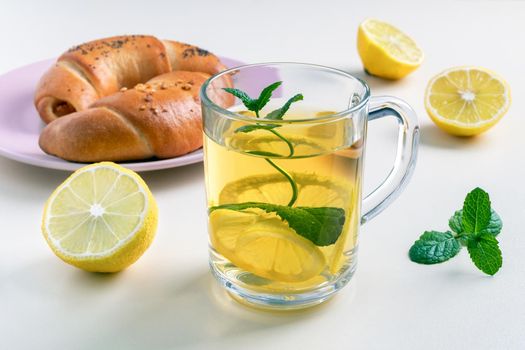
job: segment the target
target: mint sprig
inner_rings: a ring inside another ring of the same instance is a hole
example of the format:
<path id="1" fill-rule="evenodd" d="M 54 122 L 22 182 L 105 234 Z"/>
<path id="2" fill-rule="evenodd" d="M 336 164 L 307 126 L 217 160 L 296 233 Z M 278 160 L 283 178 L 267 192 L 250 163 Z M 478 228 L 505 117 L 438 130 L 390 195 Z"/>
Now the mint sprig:
<path id="1" fill-rule="evenodd" d="M 238 89 L 232 88 L 224 88 L 225 91 L 233 95 L 241 100 L 241 101 L 247 109 L 256 113 L 257 118 L 260 118 L 259 113 L 270 100 L 272 94 L 282 83 L 280 80 L 264 88 L 257 99 L 253 99 L 244 92 Z"/>
<path id="2" fill-rule="evenodd" d="M 257 118 L 261 118 L 260 112 L 270 100 L 273 92 L 283 83 L 279 81 L 264 88 L 257 99 L 253 99 L 246 93 L 238 89 L 232 88 L 222 88 L 227 92 L 239 98 L 247 109 L 254 112 Z M 281 125 L 275 124 L 265 124 L 255 123 L 257 124 L 245 125 L 238 128 L 233 132 L 237 133 L 241 132 L 245 133 L 249 133 L 256 130 L 266 130 L 272 133 L 286 143 L 289 149 L 288 157 L 292 157 L 294 154 L 294 148 L 293 144 L 279 133 L 273 129 L 281 127 Z M 267 114 L 263 119 L 276 120 L 282 120 L 285 114 L 289 109 L 292 103 L 303 100 L 303 94 L 296 94 L 291 98 L 281 107 Z"/>
<path id="3" fill-rule="evenodd" d="M 443 232 L 427 231 L 413 244 L 409 251 L 409 256 L 412 261 L 423 264 L 434 264 L 446 261 L 458 254 L 462 246 L 466 246 L 472 261 L 478 269 L 489 275 L 493 275 L 502 267 L 502 256 L 496 237 L 502 230 L 502 221 L 498 214 L 492 209 L 489 194 L 480 188 L 475 188 L 466 197 L 462 209 L 455 212 L 449 220 L 449 226 L 452 231 Z"/>
<path id="4" fill-rule="evenodd" d="M 284 156 L 275 153 L 263 151 L 245 151 L 249 154 L 263 156 L 265 161 L 286 178 L 290 185 L 292 192 L 291 199 L 286 206 L 269 203 L 251 202 L 225 204 L 209 208 L 210 212 L 220 209 L 239 211 L 254 209 L 259 209 L 269 213 L 274 213 L 284 221 L 299 235 L 319 246 L 327 246 L 335 243 L 341 234 L 345 221 L 345 212 L 342 208 L 328 207 L 294 207 L 298 194 L 298 187 L 296 182 L 288 172 L 276 164 L 271 158 L 291 158 L 294 154 L 294 144 L 274 129 L 282 126 L 277 124 L 263 124 L 257 123 L 239 127 L 234 132 L 249 133 L 256 130 L 264 130 L 273 134 L 287 144 L 289 151 L 288 156 Z M 225 91 L 239 98 L 246 108 L 255 113 L 256 118 L 261 118 L 260 112 L 270 100 L 273 92 L 283 83 L 279 81 L 264 88 L 257 99 L 252 98 L 240 89 L 224 88 Z M 285 102 L 283 106 L 267 114 L 263 119 L 274 120 L 282 120 L 292 103 L 303 100 L 303 94 L 296 94 Z"/>
<path id="5" fill-rule="evenodd" d="M 255 112 L 256 118 L 260 118 L 260 112 L 270 100 L 273 93 L 282 83 L 280 80 L 264 88 L 257 99 L 253 99 L 246 93 L 241 90 L 233 88 L 222 88 L 227 92 L 239 98 L 246 108 L 251 111 Z M 246 151 L 246 153 L 263 156 L 268 163 L 285 177 L 290 184 L 292 191 L 292 196 L 287 206 L 292 206 L 296 201 L 298 194 L 298 190 L 297 185 L 291 176 L 268 157 L 283 158 L 283 156 L 269 152 L 259 151 Z M 295 151 L 294 146 L 290 141 L 274 129 L 281 126 L 277 124 L 261 124 L 258 123 L 241 126 L 234 131 L 236 133 L 240 132 L 247 133 L 257 130 L 265 130 L 273 134 L 287 144 L 289 151 L 288 158 L 292 157 Z M 303 99 L 303 94 L 297 94 L 291 98 L 280 108 L 275 110 L 267 115 L 264 119 L 281 120 L 290 107 L 292 103 Z"/>

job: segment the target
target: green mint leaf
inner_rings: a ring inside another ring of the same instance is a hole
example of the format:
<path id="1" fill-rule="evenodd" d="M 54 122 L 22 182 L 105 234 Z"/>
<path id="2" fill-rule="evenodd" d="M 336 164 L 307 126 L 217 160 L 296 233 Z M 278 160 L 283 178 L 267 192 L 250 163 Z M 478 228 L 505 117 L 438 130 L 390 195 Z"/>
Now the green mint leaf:
<path id="1" fill-rule="evenodd" d="M 303 100 L 303 95 L 301 94 L 296 94 L 296 95 L 289 99 L 282 107 L 271 112 L 265 117 L 265 119 L 278 120 L 282 120 L 283 117 L 290 107 L 292 103 L 297 102 Z"/>
<path id="2" fill-rule="evenodd" d="M 257 130 L 270 130 L 275 128 L 280 127 L 280 125 L 274 124 L 268 124 L 264 125 L 260 124 L 256 124 L 252 125 L 245 125 L 238 128 L 233 132 L 237 133 L 239 132 L 248 133 Z"/>
<path id="3" fill-rule="evenodd" d="M 480 270 L 489 275 L 494 275 L 502 267 L 502 256 L 497 239 L 491 234 L 485 233 L 475 236 L 469 237 L 467 248 L 472 261 Z"/>
<path id="4" fill-rule="evenodd" d="M 488 193 L 480 188 L 475 188 L 466 196 L 463 207 L 463 213 L 462 222 L 465 233 L 477 234 L 486 229 L 489 223 L 491 215 L 490 201 Z"/>
<path id="5" fill-rule="evenodd" d="M 210 212 L 219 209 L 226 209 L 239 211 L 256 208 L 263 210 L 269 213 L 275 213 L 283 220 L 299 235 L 309 240 L 318 246 L 326 246 L 334 244 L 341 234 L 345 219 L 345 213 L 343 209 L 332 207 L 292 207 L 265 203 L 251 202 L 246 203 L 228 204 L 211 207 Z"/>
<path id="6" fill-rule="evenodd" d="M 258 100 L 255 100 L 251 98 L 244 92 L 238 89 L 232 88 L 224 88 L 222 89 L 240 99 L 241 101 L 248 110 L 253 111 L 259 111 L 257 110 L 258 104 Z"/>
<path id="7" fill-rule="evenodd" d="M 278 81 L 264 88 L 261 92 L 258 99 L 257 100 L 257 111 L 258 111 L 262 110 L 265 105 L 269 102 L 273 92 L 274 91 L 283 83 L 280 81 Z"/>
<path id="8" fill-rule="evenodd" d="M 502 228 L 502 221 L 499 215 L 491 208 L 491 214 L 489 222 L 486 228 L 480 231 L 479 234 L 488 233 L 497 236 L 501 232 Z M 465 232 L 463 226 L 462 222 L 463 210 L 457 210 L 454 214 L 449 220 L 449 226 L 452 230 L 458 234 Z"/>
<path id="9" fill-rule="evenodd" d="M 280 80 L 264 88 L 261 92 L 258 99 L 253 99 L 244 92 L 238 89 L 232 88 L 222 88 L 227 92 L 239 98 L 248 110 L 258 113 L 269 101 L 273 93 L 282 83 Z"/>
<path id="10" fill-rule="evenodd" d="M 410 249 L 409 256 L 412 261 L 425 264 L 433 264 L 448 260 L 459 252 L 461 245 L 466 246 L 472 261 L 483 272 L 492 276 L 502 267 L 502 255 L 496 237 L 502 230 L 502 221 L 500 217 L 491 207 L 489 195 L 482 189 L 476 188 L 467 195 L 464 202 L 463 209 L 456 211 L 449 220 L 449 227 L 457 234 L 455 235 L 448 231 L 443 233 L 434 231 L 426 232 L 418 239 Z"/>
<path id="11" fill-rule="evenodd" d="M 462 221 L 462 216 L 463 210 L 459 210 L 454 213 L 454 214 L 449 220 L 449 226 L 452 231 L 458 234 L 463 233 L 464 231 Z"/>
<path id="12" fill-rule="evenodd" d="M 446 261 L 458 254 L 461 248 L 458 242 L 452 233 L 448 231 L 447 232 L 425 231 L 420 237 L 412 246 L 409 251 L 409 257 L 414 262 L 422 264 L 434 264 Z"/>
<path id="13" fill-rule="evenodd" d="M 490 235 L 496 236 L 501 232 L 503 224 L 501 219 L 499 215 L 493 210 L 491 208 L 491 215 L 489 223 L 486 227 L 485 229 L 481 230 L 481 234 L 487 233 L 488 234 L 492 234 Z"/>

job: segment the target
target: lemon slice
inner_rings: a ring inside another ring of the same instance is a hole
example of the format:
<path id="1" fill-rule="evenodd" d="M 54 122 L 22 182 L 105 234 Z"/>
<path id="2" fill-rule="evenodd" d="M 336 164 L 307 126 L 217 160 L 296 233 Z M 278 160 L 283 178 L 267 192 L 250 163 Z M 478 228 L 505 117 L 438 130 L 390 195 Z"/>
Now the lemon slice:
<path id="1" fill-rule="evenodd" d="M 220 253 L 237 266 L 258 276 L 276 281 L 289 282 L 296 282 L 305 281 L 318 275 L 324 268 L 326 264 L 324 256 L 320 250 L 310 241 L 298 235 L 276 216 L 259 212 L 238 212 L 219 208 L 211 213 L 209 219 L 212 246 Z"/>
<path id="2" fill-rule="evenodd" d="M 236 133 L 225 139 L 228 148 L 243 152 L 269 152 L 284 157 L 289 156 L 290 152 L 289 145 L 277 136 L 267 133 L 269 132 L 265 130 L 259 130 L 249 133 Z M 294 147 L 294 156 L 309 156 L 324 153 L 328 151 L 323 145 L 311 139 L 294 135 L 282 134 Z"/>
<path id="3" fill-rule="evenodd" d="M 65 262 L 88 271 L 101 272 L 114 272 L 122 270 L 136 261 L 150 245 L 154 236 L 157 224 L 157 207 L 154 199 L 146 184 L 137 174 L 114 163 L 104 162 L 83 167 L 75 172 L 56 189 L 45 204 L 42 226 L 43 235 L 54 253 Z"/>
<path id="4" fill-rule="evenodd" d="M 219 201 L 218 205 L 234 203 L 251 202 L 259 202 L 286 205 L 288 202 L 292 193 L 289 183 L 281 174 L 265 174 L 247 177 L 240 180 L 229 183 L 223 188 L 219 196 Z M 298 186 L 298 196 L 294 206 L 325 207 L 336 207 L 346 209 L 351 205 L 352 193 L 352 188 L 351 184 L 343 180 L 336 181 L 332 178 L 321 176 L 315 174 L 299 173 L 290 173 Z"/>
<path id="5" fill-rule="evenodd" d="M 395 27 L 390 24 L 374 19 L 368 19 L 361 23 L 358 29 L 357 45 L 359 54 L 365 68 L 370 74 L 389 79 L 399 79 L 404 77 L 413 71 L 421 65 L 424 56 L 422 51 L 415 42 L 415 41 Z"/>
<path id="6" fill-rule="evenodd" d="M 454 135 L 463 136 L 477 135 L 487 130 L 498 122 L 508 110 L 511 100 L 509 86 L 505 81 L 494 73 L 483 68 L 473 67 L 459 67 L 449 69 L 435 76 L 429 83 L 426 90 L 425 103 L 426 110 L 433 121 L 442 129 Z"/>
<path id="7" fill-rule="evenodd" d="M 289 282 L 301 282 L 317 276 L 323 269 L 327 268 L 334 273 L 341 267 L 343 252 L 349 240 L 348 235 L 352 209 L 353 195 L 352 185 L 345 181 L 335 181 L 331 178 L 311 174 L 291 173 L 298 186 L 297 206 L 322 207 L 336 207 L 344 209 L 347 217 L 340 237 L 334 245 L 326 247 L 317 247 L 310 241 L 299 235 L 275 214 L 256 209 L 252 209 L 241 212 L 223 209 L 219 209 L 212 212 L 209 219 L 211 245 L 221 254 L 239 267 L 256 275 L 276 281 Z M 281 174 L 251 176 L 228 184 L 224 187 L 219 196 L 219 204 L 250 202 L 261 202 L 286 205 L 291 195 L 290 185 Z"/>

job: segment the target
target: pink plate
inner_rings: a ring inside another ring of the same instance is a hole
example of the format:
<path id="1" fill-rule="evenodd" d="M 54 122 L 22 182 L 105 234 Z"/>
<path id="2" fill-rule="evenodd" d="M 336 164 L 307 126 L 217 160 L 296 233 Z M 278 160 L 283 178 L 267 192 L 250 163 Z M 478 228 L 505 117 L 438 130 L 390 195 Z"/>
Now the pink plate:
<path id="1" fill-rule="evenodd" d="M 34 90 L 38 81 L 45 71 L 54 63 L 56 59 L 52 59 L 34 63 L 14 70 L 0 76 L 0 155 L 21 162 L 41 167 L 64 170 L 76 170 L 86 164 L 66 161 L 56 157 L 45 154 L 39 147 L 38 143 L 39 135 L 45 124 L 41 120 L 33 104 L 33 98 Z M 126 162 L 121 165 L 135 171 L 149 171 L 182 166 L 199 162 L 203 160 L 203 153 L 200 149 L 190 153 L 176 158 L 138 162 Z M 227 58 L 221 58 L 227 67 L 242 66 L 242 62 Z"/>

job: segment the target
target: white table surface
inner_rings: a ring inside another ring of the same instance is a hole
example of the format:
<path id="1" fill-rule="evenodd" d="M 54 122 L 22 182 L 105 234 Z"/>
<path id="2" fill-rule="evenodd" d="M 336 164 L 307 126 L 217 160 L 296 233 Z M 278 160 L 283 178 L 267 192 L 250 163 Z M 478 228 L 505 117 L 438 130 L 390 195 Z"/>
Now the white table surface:
<path id="1" fill-rule="evenodd" d="M 249 62 L 274 61 L 304 61 L 333 66 L 356 74 L 368 80 L 374 94 L 392 94 L 407 100 L 419 114 L 422 129 L 419 160 L 412 181 L 396 202 L 361 230 L 358 271 L 348 287 L 326 305 L 302 312 L 274 314 L 246 309 L 227 298 L 208 273 L 203 172 L 202 164 L 143 174 L 159 203 L 160 219 L 156 240 L 142 258 L 125 272 L 111 275 L 89 274 L 66 265 L 53 255 L 39 232 L 44 200 L 69 173 L 39 168 L 0 158 L 0 349 L 405 349 L 525 349 L 525 242 L 523 224 L 525 213 L 524 175 L 525 85 L 525 2 L 516 1 L 417 3 L 350 1 L 186 1 L 97 1 L 2 1 L 0 8 L 0 74 L 25 64 L 56 56 L 70 46 L 92 39 L 123 33 L 147 33 L 197 44 L 216 53 Z M 507 79 L 512 89 L 513 102 L 509 112 L 497 126 L 479 138 L 461 139 L 448 136 L 436 128 L 425 113 L 423 103 L 424 88 L 431 77 L 445 68 L 458 65 L 478 65 L 493 69 Z M 448 263 L 428 267 L 411 263 L 406 255 L 411 243 L 426 229 L 445 230 L 449 216 L 460 207 L 466 193 L 478 185 L 487 190 L 505 225 L 500 239 L 505 265 L 495 277 L 487 277 L 474 267 L 465 251 Z M 356 25 L 366 17 L 386 19 L 411 34 L 424 50 L 427 58 L 419 70 L 400 82 L 388 82 L 363 75 L 356 49 Z M 395 131 L 392 122 L 371 123 L 366 168 L 366 188 L 371 188 L 386 175 L 392 160 Z"/>

